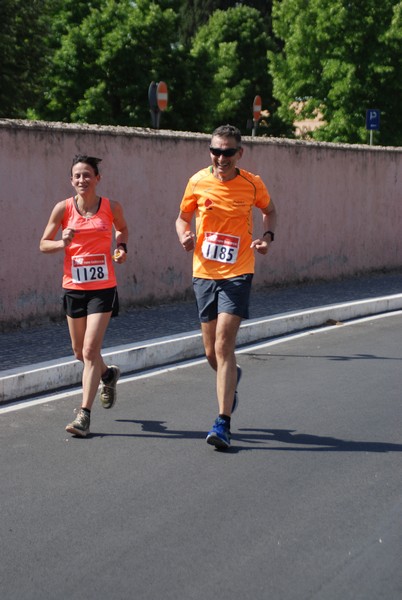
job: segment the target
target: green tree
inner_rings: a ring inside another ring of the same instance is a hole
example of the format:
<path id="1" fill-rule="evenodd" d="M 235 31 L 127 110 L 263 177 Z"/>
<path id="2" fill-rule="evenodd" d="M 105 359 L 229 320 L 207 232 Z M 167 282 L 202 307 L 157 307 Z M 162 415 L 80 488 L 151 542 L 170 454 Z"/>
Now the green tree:
<path id="1" fill-rule="evenodd" d="M 42 118 L 66 121 L 121 125 L 144 125 L 150 123 L 147 93 L 151 80 L 169 80 L 169 75 L 177 69 L 178 48 L 172 41 L 176 39 L 177 15 L 167 2 L 154 2 L 147 0 L 122 0 L 117 3 L 113 0 L 102 0 L 90 3 L 79 3 L 80 10 L 73 15 L 70 10 L 74 3 L 68 3 L 67 10 L 63 9 L 55 28 L 62 34 L 59 46 L 55 52 L 47 81 L 48 90 L 38 112 Z"/>
<path id="2" fill-rule="evenodd" d="M 323 116 L 325 124 L 314 132 L 313 137 L 319 140 L 355 143 L 367 142 L 367 133 L 365 129 L 365 111 L 369 108 L 381 109 L 381 125 L 380 142 L 385 145 L 402 144 L 402 117 L 400 113 L 400 103 L 402 87 L 401 43 L 402 27 L 401 3 L 394 0 L 384 0 L 380 3 L 374 0 L 273 0 L 273 28 L 276 35 L 284 44 L 281 52 L 269 52 L 271 72 L 274 84 L 274 95 L 280 102 L 279 114 L 290 123 L 296 119 L 295 106 L 302 107 L 301 117 L 311 117 L 319 111 Z"/>
<path id="3" fill-rule="evenodd" d="M 269 27 L 268 7 L 272 4 L 263 0 L 250 0 L 224 11 L 215 12 L 194 41 L 191 50 L 179 40 L 180 7 L 189 3 L 184 0 L 119 0 L 47 0 L 52 9 L 51 27 L 46 36 L 46 78 L 35 87 L 35 92 L 25 105 L 29 117 L 61 121 L 137 126 L 145 126 L 151 123 L 147 94 L 150 82 L 164 80 L 168 84 L 169 105 L 161 120 L 161 127 L 185 130 L 208 131 L 223 120 L 231 120 L 245 130 L 247 120 L 251 119 L 252 101 L 255 94 L 262 94 L 265 107 L 271 112 L 269 133 L 277 134 L 283 131 L 275 116 L 271 79 L 267 69 L 267 49 L 273 47 L 267 31 Z M 219 5 L 234 4 L 225 0 L 192 0 L 193 8 L 197 10 L 197 19 L 207 19 L 207 13 Z M 265 9 L 264 18 L 259 10 L 249 7 L 249 2 Z"/>
<path id="4" fill-rule="evenodd" d="M 41 89 L 42 79 L 48 55 L 47 38 L 50 29 L 49 4 L 48 0 L 33 0 L 26 2 L 19 0 L 1 0 L 0 9 L 0 116 L 8 118 L 23 118 L 26 114 L 26 107 L 35 102 Z"/>
<path id="5" fill-rule="evenodd" d="M 181 0 L 179 10 L 180 22 L 179 32 L 180 36 L 180 42 L 187 46 L 190 44 L 191 40 L 197 32 L 201 26 L 207 23 L 211 14 L 217 10 L 226 10 L 231 6 L 233 6 L 233 2 L 229 0 Z"/>
<path id="6" fill-rule="evenodd" d="M 263 100 L 263 108 L 273 113 L 275 108 L 272 98 L 272 81 L 268 73 L 267 52 L 273 49 L 273 43 L 262 25 L 262 17 L 258 10 L 244 5 L 239 5 L 226 11 L 216 10 L 211 16 L 207 24 L 200 28 L 194 39 L 191 51 L 192 57 L 201 58 L 210 79 L 204 91 L 206 111 L 202 129 L 209 131 L 224 121 L 237 125 L 242 132 L 250 134 L 250 130 L 246 129 L 247 120 L 252 118 L 252 107 L 254 96 L 259 93 Z M 272 120 L 273 125 L 268 131 L 272 134 L 278 134 L 281 130 L 280 124 Z"/>
<path id="7" fill-rule="evenodd" d="M 258 9 L 263 19 L 263 24 L 269 34 L 271 31 L 271 20 L 272 0 L 246 0 L 242 2 L 233 2 L 233 0 L 181 0 L 179 9 L 180 21 L 180 40 L 184 45 L 188 46 L 193 38 L 201 27 L 207 23 L 212 13 L 218 10 L 225 10 L 241 5 L 249 6 Z"/>

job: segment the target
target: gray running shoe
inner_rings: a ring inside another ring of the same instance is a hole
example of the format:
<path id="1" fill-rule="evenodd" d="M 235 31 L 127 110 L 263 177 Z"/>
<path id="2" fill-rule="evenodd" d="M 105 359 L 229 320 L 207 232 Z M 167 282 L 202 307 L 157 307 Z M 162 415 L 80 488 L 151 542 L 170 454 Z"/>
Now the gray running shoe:
<path id="1" fill-rule="evenodd" d="M 86 413 L 83 409 L 80 409 L 77 414 L 76 418 L 72 422 L 66 426 L 66 431 L 80 437 L 85 437 L 89 433 L 90 421 L 90 415 Z"/>
<path id="2" fill-rule="evenodd" d="M 106 383 L 101 379 L 100 386 L 100 401 L 103 408 L 108 409 L 112 408 L 116 401 L 116 385 L 118 380 L 120 376 L 120 369 L 115 365 L 107 367 L 113 371 L 113 375 L 112 380 Z"/>

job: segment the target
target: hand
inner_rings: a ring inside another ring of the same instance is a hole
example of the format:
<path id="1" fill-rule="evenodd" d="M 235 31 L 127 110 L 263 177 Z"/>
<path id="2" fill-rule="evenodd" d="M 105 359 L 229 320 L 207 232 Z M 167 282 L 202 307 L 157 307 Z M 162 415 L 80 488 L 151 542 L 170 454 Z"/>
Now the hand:
<path id="1" fill-rule="evenodd" d="M 127 258 L 127 256 L 123 248 L 119 247 L 120 248 L 116 248 L 113 255 L 113 261 L 118 263 L 121 264 L 125 262 Z"/>
<path id="2" fill-rule="evenodd" d="M 265 255 L 269 252 L 268 251 L 270 243 L 265 240 L 262 240 L 258 238 L 251 243 L 250 247 L 254 249 L 255 248 L 258 253 Z"/>
<path id="3" fill-rule="evenodd" d="M 194 249 L 195 245 L 195 234 L 190 231 L 185 231 L 181 239 L 181 243 L 184 249 L 188 252 Z"/>
<path id="4" fill-rule="evenodd" d="M 67 227 L 69 228 L 64 229 L 62 233 L 62 239 L 64 246 L 65 247 L 69 246 L 74 238 L 75 230 L 72 228 Z"/>

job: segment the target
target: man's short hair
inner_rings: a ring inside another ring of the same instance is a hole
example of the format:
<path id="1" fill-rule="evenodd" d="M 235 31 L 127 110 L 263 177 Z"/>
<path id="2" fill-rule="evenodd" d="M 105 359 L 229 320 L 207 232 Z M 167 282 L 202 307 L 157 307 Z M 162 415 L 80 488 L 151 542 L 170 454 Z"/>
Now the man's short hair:
<path id="1" fill-rule="evenodd" d="M 212 137 L 216 136 L 226 138 L 231 137 L 235 138 L 239 147 L 241 144 L 241 131 L 236 127 L 228 124 L 217 127 L 212 134 Z"/>

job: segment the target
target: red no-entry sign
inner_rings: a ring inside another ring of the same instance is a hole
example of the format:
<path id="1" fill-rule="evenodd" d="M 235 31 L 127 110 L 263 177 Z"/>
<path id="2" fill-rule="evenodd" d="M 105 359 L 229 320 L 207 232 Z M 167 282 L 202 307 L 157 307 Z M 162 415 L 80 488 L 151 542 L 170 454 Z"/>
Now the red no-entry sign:
<path id="1" fill-rule="evenodd" d="M 262 101 L 261 97 L 258 95 L 254 97 L 253 108 L 253 115 L 254 121 L 258 121 L 260 117 L 262 106 Z"/>
<path id="2" fill-rule="evenodd" d="M 168 101 L 168 90 L 167 86 L 165 82 L 162 81 L 158 83 L 157 88 L 157 104 L 160 111 L 164 111 L 167 107 Z"/>

